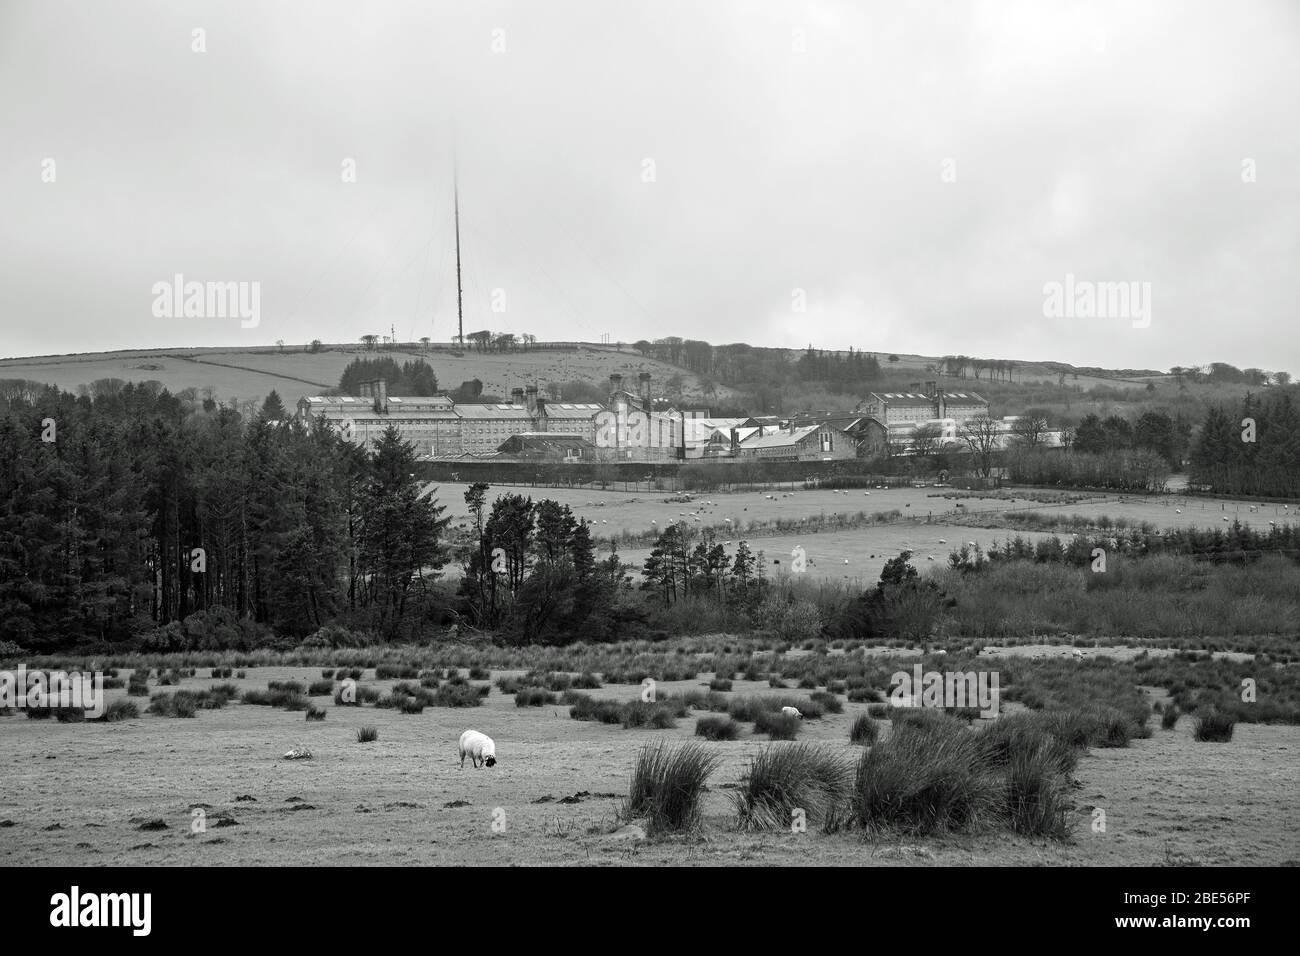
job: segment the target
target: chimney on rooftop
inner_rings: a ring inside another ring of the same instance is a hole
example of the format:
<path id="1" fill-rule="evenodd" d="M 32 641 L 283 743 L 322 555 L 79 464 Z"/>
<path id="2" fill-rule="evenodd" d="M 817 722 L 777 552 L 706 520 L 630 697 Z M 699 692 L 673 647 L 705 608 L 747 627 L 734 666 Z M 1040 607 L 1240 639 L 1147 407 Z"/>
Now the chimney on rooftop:
<path id="1" fill-rule="evenodd" d="M 651 374 L 648 372 L 641 372 L 638 377 L 638 395 L 642 400 L 645 412 L 651 411 Z"/>
<path id="2" fill-rule="evenodd" d="M 609 377 L 609 389 L 611 401 L 616 392 L 622 389 L 622 375 L 617 373 L 612 373 Z"/>
<path id="3" fill-rule="evenodd" d="M 543 432 L 548 431 L 548 419 L 546 409 L 546 399 L 538 395 L 535 399 L 535 430 Z"/>
<path id="4" fill-rule="evenodd" d="M 539 407 L 539 401 L 538 388 L 535 384 L 531 384 L 525 389 L 526 399 L 526 406 L 530 414 L 536 414 Z"/>
<path id="5" fill-rule="evenodd" d="M 388 414 L 388 405 L 387 384 L 385 379 L 378 379 L 373 382 L 374 407 L 376 411 L 382 414 Z"/>
<path id="6" fill-rule="evenodd" d="M 521 387 L 516 387 L 511 389 L 511 400 L 513 404 L 520 405 L 524 405 L 524 389 Z"/>

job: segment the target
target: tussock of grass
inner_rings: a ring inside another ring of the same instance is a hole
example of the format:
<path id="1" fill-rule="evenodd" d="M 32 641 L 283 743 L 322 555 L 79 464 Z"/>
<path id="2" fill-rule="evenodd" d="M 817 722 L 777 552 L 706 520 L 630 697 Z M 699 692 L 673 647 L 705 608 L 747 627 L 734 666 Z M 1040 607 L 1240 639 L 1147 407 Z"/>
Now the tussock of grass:
<path id="1" fill-rule="evenodd" d="M 173 694 L 163 693 L 156 693 L 152 696 L 147 712 L 158 716 L 178 718 L 191 718 L 195 717 L 199 708 L 198 696 L 191 692 L 178 691 Z"/>
<path id="2" fill-rule="evenodd" d="M 363 726 L 357 732 L 357 739 L 359 743 L 375 742 L 378 738 L 378 731 L 376 727 L 370 726 Z"/>
<path id="3" fill-rule="evenodd" d="M 326 718 L 327 712 L 325 709 L 319 707 L 314 704 L 309 705 L 305 712 L 305 719 L 309 721 L 322 721 Z"/>
<path id="4" fill-rule="evenodd" d="M 1236 721 L 1236 717 L 1212 707 L 1200 710 L 1195 714 L 1194 729 L 1194 738 L 1201 742 L 1229 742 L 1232 738 Z"/>
<path id="5" fill-rule="evenodd" d="M 676 722 L 672 709 L 662 703 L 654 703 L 636 700 L 622 706 L 622 723 L 625 729 L 637 728 L 668 729 L 676 727 Z"/>
<path id="6" fill-rule="evenodd" d="M 783 745 L 767 746 L 753 757 L 737 789 L 731 795 L 736 808 L 740 829 L 783 829 L 792 826 L 793 810 L 802 809 L 808 825 L 819 825 L 828 830 L 838 829 L 845 820 L 853 775 L 853 765 L 846 756 L 828 749 L 805 744 Z"/>
<path id="7" fill-rule="evenodd" d="M 719 716 L 707 716 L 698 718 L 695 729 L 695 735 L 713 741 L 732 741 L 738 738 L 742 729 L 741 725 L 729 717 Z"/>
<path id="8" fill-rule="evenodd" d="M 850 729 L 850 741 L 855 744 L 869 746 L 875 744 L 879 736 L 879 725 L 866 713 L 858 715 Z"/>
<path id="9" fill-rule="evenodd" d="M 1173 730 L 1181 714 L 1178 708 L 1171 703 L 1163 712 L 1161 716 L 1161 728 L 1167 730 Z"/>
<path id="10" fill-rule="evenodd" d="M 251 690 L 244 691 L 240 700 L 246 704 L 276 707 L 291 711 L 305 710 L 309 705 L 308 698 L 302 693 L 302 685 L 292 682 L 286 682 L 289 686 L 284 684 L 274 687 L 269 687 L 267 691 Z"/>
<path id="11" fill-rule="evenodd" d="M 515 703 L 517 707 L 538 706 L 557 703 L 557 695 L 541 687 L 524 687 L 515 692 Z"/>
<path id="12" fill-rule="evenodd" d="M 1032 747 L 1016 747 L 1011 751 L 1004 779 L 1003 810 L 1012 831 L 1025 835 L 1064 840 L 1070 832 L 1069 816 L 1071 809 L 1069 776 L 1060 770 L 1060 754 L 1056 739 L 1049 736 Z"/>
<path id="13" fill-rule="evenodd" d="M 334 680 L 320 680 L 312 682 L 307 691 L 308 696 L 329 696 L 333 694 L 334 690 Z"/>
<path id="14" fill-rule="evenodd" d="M 116 700 L 108 704 L 104 712 L 98 719 L 104 722 L 116 722 L 129 719 L 134 719 L 140 716 L 138 708 L 134 701 L 124 700 Z"/>
<path id="15" fill-rule="evenodd" d="M 710 681 L 709 690 L 720 692 L 731 692 L 733 685 L 732 680 L 720 677 L 716 677 Z"/>
<path id="16" fill-rule="evenodd" d="M 950 719 L 941 721 L 915 720 L 895 721 L 889 739 L 867 750 L 856 770 L 852 803 L 853 822 L 869 831 L 896 830 L 909 834 L 926 834 L 973 829 L 995 819 L 999 801 L 998 779 L 985 767 L 984 755 L 975 734 L 962 723 Z"/>
<path id="17" fill-rule="evenodd" d="M 826 713 L 838 714 L 843 712 L 843 703 L 832 693 L 828 691 L 815 691 L 809 695 L 810 699 L 820 704 L 823 709 Z"/>
<path id="18" fill-rule="evenodd" d="M 647 818 L 647 833 L 651 835 L 695 829 L 700 823 L 700 803 L 707 779 L 717 765 L 720 755 L 697 743 L 688 743 L 674 749 L 662 741 L 644 746 L 637 754 L 629 787 L 629 793 L 621 808 L 620 815 L 626 820 L 641 817 Z"/>
<path id="19" fill-rule="evenodd" d="M 798 709 L 805 719 L 820 719 L 825 711 L 822 704 L 808 698 L 800 698 L 790 695 L 752 695 L 733 699 L 728 703 L 727 711 L 733 719 L 748 722 L 755 722 L 761 713 L 778 712 L 785 706 L 792 706 Z"/>
<path id="20" fill-rule="evenodd" d="M 754 733 L 767 733 L 771 740 L 795 740 L 801 726 L 799 718 L 776 711 L 762 711 L 756 715 Z"/>
<path id="21" fill-rule="evenodd" d="M 488 686 L 476 687 L 467 684 L 461 685 L 455 685 L 448 683 L 438 688 L 431 701 L 431 705 L 443 707 L 478 707 L 489 688 Z"/>

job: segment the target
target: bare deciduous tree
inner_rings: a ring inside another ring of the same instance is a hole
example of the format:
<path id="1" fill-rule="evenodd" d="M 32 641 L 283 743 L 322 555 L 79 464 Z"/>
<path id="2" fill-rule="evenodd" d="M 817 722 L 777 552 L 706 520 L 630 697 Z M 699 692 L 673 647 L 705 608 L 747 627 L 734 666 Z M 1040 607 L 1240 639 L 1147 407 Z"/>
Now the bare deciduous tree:
<path id="1" fill-rule="evenodd" d="M 1031 448 L 1044 444 L 1046 440 L 1046 434 L 1050 426 L 1048 415 L 1044 409 L 1035 408 L 1026 410 L 1017 420 L 1012 427 L 1013 435 L 1018 444 Z"/>
<path id="2" fill-rule="evenodd" d="M 1000 424 L 997 420 L 984 416 L 969 419 L 960 426 L 959 435 L 969 450 L 976 468 L 982 477 L 988 477 L 992 469 L 994 456 L 999 447 L 1002 432 Z"/>

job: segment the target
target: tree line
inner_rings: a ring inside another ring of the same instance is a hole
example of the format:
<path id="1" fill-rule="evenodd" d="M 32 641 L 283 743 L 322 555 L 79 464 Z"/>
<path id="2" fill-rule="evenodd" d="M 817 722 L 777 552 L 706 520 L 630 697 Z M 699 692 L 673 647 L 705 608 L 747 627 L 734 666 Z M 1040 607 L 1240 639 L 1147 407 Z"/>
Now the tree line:
<path id="1" fill-rule="evenodd" d="M 1278 390 L 1278 394 L 1265 398 L 1249 393 L 1236 406 L 1217 406 L 1210 409 L 1201 427 L 1199 437 L 1191 456 L 1189 484 L 1215 493 L 1300 498 L 1300 412 L 1290 391 Z"/>
<path id="2" fill-rule="evenodd" d="M 180 641 L 222 641 L 202 628 L 179 626 L 194 615 L 250 622 L 240 639 L 261 642 L 278 635 L 293 642 L 339 619 L 392 639 L 410 636 L 443 613 L 431 590 L 443 561 L 444 508 L 419 493 L 412 447 L 390 428 L 370 454 L 343 440 L 326 424 L 280 421 L 262 412 L 250 419 L 231 409 L 184 401 L 153 385 L 128 384 L 110 394 L 75 396 L 52 387 L 6 402 L 0 422 L 0 639 L 34 651 L 71 647 L 170 647 Z"/>

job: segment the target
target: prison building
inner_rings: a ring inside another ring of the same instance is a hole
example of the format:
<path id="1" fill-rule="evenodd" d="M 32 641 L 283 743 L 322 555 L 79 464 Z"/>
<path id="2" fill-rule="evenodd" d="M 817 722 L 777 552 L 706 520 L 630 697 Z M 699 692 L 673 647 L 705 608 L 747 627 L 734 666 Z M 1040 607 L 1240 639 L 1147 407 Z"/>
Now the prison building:
<path id="1" fill-rule="evenodd" d="M 768 431 L 763 434 L 753 434 L 741 442 L 737 432 L 736 457 L 764 460 L 810 461 L 840 460 L 856 457 L 856 443 L 846 432 L 829 425 L 811 425 Z"/>

